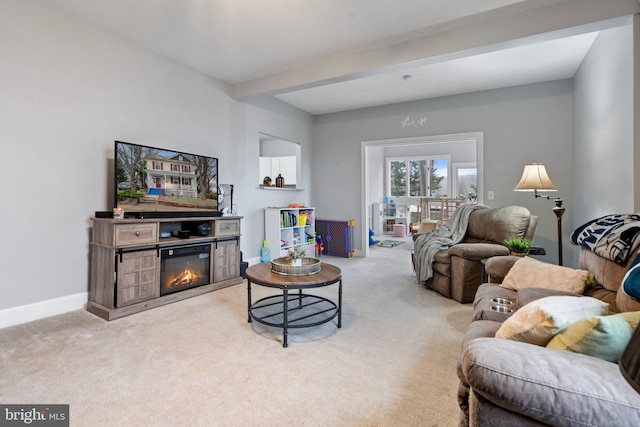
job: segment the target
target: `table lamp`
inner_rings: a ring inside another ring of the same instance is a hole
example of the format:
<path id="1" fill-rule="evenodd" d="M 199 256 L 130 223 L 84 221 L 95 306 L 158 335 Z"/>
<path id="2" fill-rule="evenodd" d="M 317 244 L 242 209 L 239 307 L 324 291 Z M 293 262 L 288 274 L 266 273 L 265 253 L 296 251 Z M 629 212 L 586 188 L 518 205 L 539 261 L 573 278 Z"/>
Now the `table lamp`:
<path id="1" fill-rule="evenodd" d="M 543 198 L 555 200 L 555 206 L 553 210 L 557 218 L 558 238 L 558 255 L 559 259 L 558 264 L 563 266 L 562 241 L 562 221 L 561 219 L 566 209 L 562 205 L 562 199 L 559 197 L 544 196 L 537 193 L 540 191 L 557 191 L 557 189 L 551 181 L 543 164 L 539 163 L 532 163 L 525 165 L 521 179 L 514 189 L 514 191 L 533 191 L 535 198 Z"/>

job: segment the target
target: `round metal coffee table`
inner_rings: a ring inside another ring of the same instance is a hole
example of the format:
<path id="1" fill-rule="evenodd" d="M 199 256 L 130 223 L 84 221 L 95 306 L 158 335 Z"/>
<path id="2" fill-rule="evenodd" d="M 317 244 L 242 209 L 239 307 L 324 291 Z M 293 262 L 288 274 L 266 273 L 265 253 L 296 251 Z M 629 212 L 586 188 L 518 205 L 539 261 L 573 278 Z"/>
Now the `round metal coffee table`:
<path id="1" fill-rule="evenodd" d="M 266 325 L 283 329 L 283 347 L 288 347 L 288 329 L 311 327 L 326 323 L 337 317 L 337 327 L 341 329 L 342 299 L 342 280 L 341 271 L 338 267 L 322 262 L 320 272 L 308 275 L 281 275 L 271 271 L 271 264 L 267 262 L 251 266 L 246 270 L 248 297 L 248 322 L 256 321 Z M 339 282 L 337 303 L 325 297 L 303 293 L 303 290 L 328 286 Z M 251 291 L 252 283 L 261 286 L 280 289 L 282 294 L 270 296 L 252 302 Z M 298 292 L 289 294 L 289 290 L 298 290 Z"/>

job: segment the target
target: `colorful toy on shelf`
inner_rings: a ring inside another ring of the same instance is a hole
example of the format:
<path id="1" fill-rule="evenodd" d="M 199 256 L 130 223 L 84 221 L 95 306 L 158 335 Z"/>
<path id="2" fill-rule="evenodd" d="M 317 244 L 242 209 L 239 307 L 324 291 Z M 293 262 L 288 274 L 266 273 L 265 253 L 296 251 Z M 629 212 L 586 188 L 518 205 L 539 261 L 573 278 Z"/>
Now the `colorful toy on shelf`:
<path id="1" fill-rule="evenodd" d="M 316 235 L 316 257 L 320 257 L 323 256 L 323 250 L 324 248 L 322 238 L 320 234 Z"/>

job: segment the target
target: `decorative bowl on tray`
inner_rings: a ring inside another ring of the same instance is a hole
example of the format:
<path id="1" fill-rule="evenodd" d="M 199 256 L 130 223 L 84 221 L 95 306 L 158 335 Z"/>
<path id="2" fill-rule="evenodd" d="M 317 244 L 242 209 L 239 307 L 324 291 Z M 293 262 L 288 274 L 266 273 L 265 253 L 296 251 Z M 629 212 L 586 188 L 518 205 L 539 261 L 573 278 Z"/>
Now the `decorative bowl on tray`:
<path id="1" fill-rule="evenodd" d="M 271 270 L 275 273 L 283 275 L 309 275 L 317 273 L 321 270 L 321 263 L 319 259 L 308 257 L 304 257 L 300 258 L 301 263 L 298 265 L 294 265 L 294 260 L 287 257 L 282 257 L 271 260 Z"/>

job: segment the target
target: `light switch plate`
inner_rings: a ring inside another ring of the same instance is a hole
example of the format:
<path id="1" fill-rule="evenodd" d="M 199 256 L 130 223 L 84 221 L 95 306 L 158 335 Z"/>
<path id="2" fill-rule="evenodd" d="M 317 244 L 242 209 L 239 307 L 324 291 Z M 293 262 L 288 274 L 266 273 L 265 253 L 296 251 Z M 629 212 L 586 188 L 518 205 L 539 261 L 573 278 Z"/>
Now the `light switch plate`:
<path id="1" fill-rule="evenodd" d="M 488 200 L 494 200 L 494 191 L 488 191 L 487 196 Z"/>

